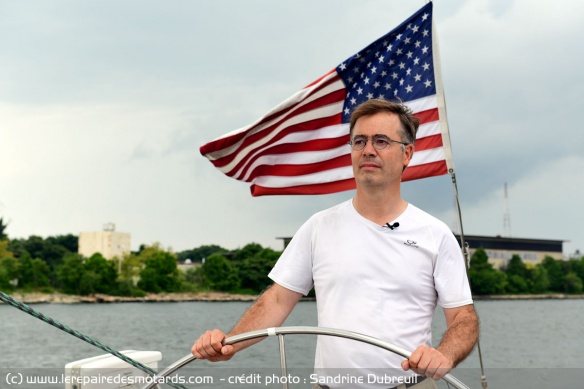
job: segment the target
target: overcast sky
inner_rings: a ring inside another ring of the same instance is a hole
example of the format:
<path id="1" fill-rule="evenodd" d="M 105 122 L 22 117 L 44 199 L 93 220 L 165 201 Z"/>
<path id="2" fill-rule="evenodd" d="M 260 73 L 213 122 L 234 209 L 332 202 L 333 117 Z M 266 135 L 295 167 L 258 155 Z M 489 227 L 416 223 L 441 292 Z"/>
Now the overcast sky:
<path id="1" fill-rule="evenodd" d="M 281 250 L 280 237 L 291 236 L 310 215 L 354 196 L 353 191 L 323 196 L 280 196 L 251 198 L 248 184 L 227 178 L 197 151 L 202 144 L 251 122 L 400 23 L 425 4 L 425 0 L 322 0 L 240 0 L 33 1 L 21 2 L 0 0 L 0 214 L 8 224 L 9 237 L 48 236 L 101 230 L 104 223 L 115 222 L 117 230 L 132 233 L 132 247 L 157 242 L 178 251 L 213 243 L 232 249 L 254 242 Z M 465 233 L 471 235 L 504 235 L 504 183 L 507 187 L 512 237 L 566 240 L 565 254 L 584 249 L 584 134 L 574 117 L 584 104 L 584 79 L 581 67 L 584 62 L 584 1 L 558 0 L 552 4 L 527 0 L 436 0 L 434 4 L 448 114 Z M 403 198 L 438 217 L 459 232 L 449 175 L 403 184 Z"/>

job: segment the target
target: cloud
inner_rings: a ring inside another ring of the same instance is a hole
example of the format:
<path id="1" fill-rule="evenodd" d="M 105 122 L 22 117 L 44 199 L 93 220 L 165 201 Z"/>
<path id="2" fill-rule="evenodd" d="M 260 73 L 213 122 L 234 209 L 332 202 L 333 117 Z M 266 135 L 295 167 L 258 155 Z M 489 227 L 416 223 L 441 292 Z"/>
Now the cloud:
<path id="1" fill-rule="evenodd" d="M 104 222 L 115 222 L 119 229 L 133 234 L 133 246 L 158 241 L 179 250 L 216 242 L 230 249 L 253 241 L 279 249 L 282 244 L 275 237 L 292 235 L 311 214 L 351 197 L 353 192 L 324 196 L 251 198 L 247 184 L 231 180 L 212 167 L 197 151 L 202 144 L 254 121 L 277 104 L 401 22 L 422 5 L 414 2 L 390 3 L 377 0 L 311 2 L 304 0 L 274 3 L 257 0 L 230 3 L 228 8 L 220 2 L 103 1 L 98 3 L 58 0 L 29 7 L 17 2 L 2 2 L 0 17 L 0 90 L 0 183 L 0 213 L 10 220 L 9 236 L 52 235 L 100 229 Z M 553 6 L 526 0 L 504 1 L 471 0 L 434 3 L 454 157 L 465 227 L 468 234 L 494 234 L 501 233 L 503 209 L 502 189 L 505 182 L 509 184 L 513 235 L 572 240 L 566 247 L 584 248 L 584 239 L 578 235 L 576 195 L 581 185 L 573 176 L 582 168 L 581 152 L 584 136 L 573 117 L 581 106 L 584 81 L 578 67 L 584 56 L 579 39 L 584 33 L 581 19 L 584 3 L 561 0 Z M 451 179 L 445 176 L 403 184 L 406 199 L 455 226 Z M 542 214 L 553 225 L 534 220 L 539 210 Z"/>

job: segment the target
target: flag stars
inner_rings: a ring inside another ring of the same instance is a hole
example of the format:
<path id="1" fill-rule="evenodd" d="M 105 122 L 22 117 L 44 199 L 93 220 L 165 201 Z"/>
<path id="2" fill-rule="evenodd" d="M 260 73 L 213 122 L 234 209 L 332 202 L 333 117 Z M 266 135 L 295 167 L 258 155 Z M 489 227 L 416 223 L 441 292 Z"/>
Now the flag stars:
<path id="1" fill-rule="evenodd" d="M 343 63 L 338 67 L 342 70 L 340 71 L 344 71 L 346 68 L 346 67 L 345 63 Z"/>
<path id="2" fill-rule="evenodd" d="M 406 53 L 407 58 L 410 59 L 413 57 L 413 52 L 409 51 L 411 52 Z"/>
<path id="3" fill-rule="evenodd" d="M 411 93 L 413 91 L 413 87 L 408 84 L 406 87 L 406 91 L 407 93 Z"/>
<path id="4" fill-rule="evenodd" d="M 398 77 L 398 75 L 395 71 L 394 74 L 393 72 L 391 76 L 393 79 L 397 79 Z"/>
<path id="5" fill-rule="evenodd" d="M 417 33 L 419 29 L 419 26 L 415 25 L 416 26 L 412 27 L 412 31 L 415 33 Z"/>
<path id="6" fill-rule="evenodd" d="M 367 85 L 369 84 L 370 80 L 367 76 L 364 80 L 364 84 Z"/>
<path id="7" fill-rule="evenodd" d="M 412 40 L 408 37 L 403 41 L 407 44 L 409 44 L 411 41 Z"/>
<path id="8" fill-rule="evenodd" d="M 375 65 L 371 70 L 372 74 L 375 74 L 377 72 L 377 68 Z"/>
<path id="9" fill-rule="evenodd" d="M 424 83 L 424 84 L 427 88 L 430 87 L 431 87 L 432 83 L 430 80 L 426 80 Z"/>
<path id="10" fill-rule="evenodd" d="M 406 75 L 409 75 L 407 76 L 411 75 L 411 68 L 408 68 L 406 71 Z"/>
<path id="11" fill-rule="evenodd" d="M 427 37 L 429 35 L 429 31 L 427 30 L 423 30 L 422 33 L 423 37 Z"/>
<path id="12" fill-rule="evenodd" d="M 403 78 L 399 80 L 399 85 L 402 86 L 403 86 L 404 82 L 405 82 Z"/>
<path id="13" fill-rule="evenodd" d="M 417 82 L 420 82 L 421 80 L 421 75 L 417 74 L 414 76 L 414 80 Z"/>
<path id="14" fill-rule="evenodd" d="M 380 84 L 377 80 L 373 85 L 374 88 L 378 88 L 380 85 Z"/>
<path id="15" fill-rule="evenodd" d="M 425 54 L 428 52 L 429 48 L 426 46 L 425 45 L 422 49 L 422 53 Z"/>
<path id="16" fill-rule="evenodd" d="M 391 85 L 390 83 L 386 83 L 384 87 L 385 87 L 386 91 L 387 90 L 391 89 Z"/>
<path id="17" fill-rule="evenodd" d="M 420 47 L 421 43 L 420 41 L 416 41 L 414 44 L 415 47 L 418 48 Z"/>
<path id="18" fill-rule="evenodd" d="M 430 66 L 428 63 L 424 63 L 422 66 L 424 70 L 429 70 Z"/>
<path id="19" fill-rule="evenodd" d="M 404 68 L 405 70 L 405 63 L 401 62 L 400 61 L 399 68 L 403 70 Z"/>
<path id="20" fill-rule="evenodd" d="M 363 90 L 360 86 L 357 90 L 358 95 L 361 95 L 363 92 Z"/>
<path id="21" fill-rule="evenodd" d="M 414 65 L 419 65 L 419 62 L 420 60 L 417 56 L 413 61 Z"/>
<path id="22" fill-rule="evenodd" d="M 351 98 L 351 100 L 350 100 L 352 105 L 355 105 L 357 102 L 355 98 Z"/>
<path id="23" fill-rule="evenodd" d="M 381 77 L 385 77 L 387 74 L 387 73 L 384 69 L 381 74 Z"/>
<path id="24" fill-rule="evenodd" d="M 367 99 L 371 99 L 375 96 L 371 93 L 368 93 L 367 95 Z"/>

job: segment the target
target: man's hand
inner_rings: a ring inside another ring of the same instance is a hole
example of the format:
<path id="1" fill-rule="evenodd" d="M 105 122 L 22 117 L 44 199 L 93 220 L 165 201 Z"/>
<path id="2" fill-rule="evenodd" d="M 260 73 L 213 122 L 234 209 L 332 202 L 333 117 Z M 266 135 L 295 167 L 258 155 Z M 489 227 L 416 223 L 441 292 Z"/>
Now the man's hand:
<path id="1" fill-rule="evenodd" d="M 234 354 L 234 347 L 231 345 L 223 345 L 223 342 L 226 336 L 221 330 L 216 329 L 212 331 L 207 331 L 196 340 L 191 350 L 193 355 L 198 359 L 205 359 L 214 362 L 230 360 Z"/>
<path id="2" fill-rule="evenodd" d="M 402 368 L 406 371 L 411 369 L 413 371 L 417 374 L 431 378 L 436 381 L 440 380 L 445 375 L 451 371 L 453 367 L 453 362 L 439 351 L 425 345 L 421 345 L 412 354 L 410 358 L 401 363 Z"/>

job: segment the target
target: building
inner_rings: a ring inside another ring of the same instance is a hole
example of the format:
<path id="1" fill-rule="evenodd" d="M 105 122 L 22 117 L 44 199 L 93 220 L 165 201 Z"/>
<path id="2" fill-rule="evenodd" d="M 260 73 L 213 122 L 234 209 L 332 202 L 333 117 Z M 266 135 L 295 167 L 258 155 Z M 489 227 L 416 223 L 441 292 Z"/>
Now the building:
<path id="1" fill-rule="evenodd" d="M 100 253 L 105 259 L 112 259 L 115 257 L 121 259 L 125 254 L 129 254 L 131 250 L 131 236 L 129 233 L 117 232 L 115 230 L 115 225 L 112 223 L 106 223 L 104 227 L 103 231 L 95 232 L 81 232 L 79 235 L 78 253 L 85 257 L 90 257 L 96 253 Z"/>
<path id="2" fill-rule="evenodd" d="M 563 240 L 536 239 L 524 238 L 516 238 L 496 236 L 492 237 L 488 236 L 469 235 L 465 235 L 465 241 L 468 245 L 471 256 L 479 248 L 483 248 L 489 257 L 489 262 L 496 268 L 504 268 L 513 255 L 518 255 L 524 263 L 534 265 L 539 263 L 547 256 L 557 259 L 563 259 Z M 460 245 L 460 235 L 455 235 L 459 243 Z"/>

